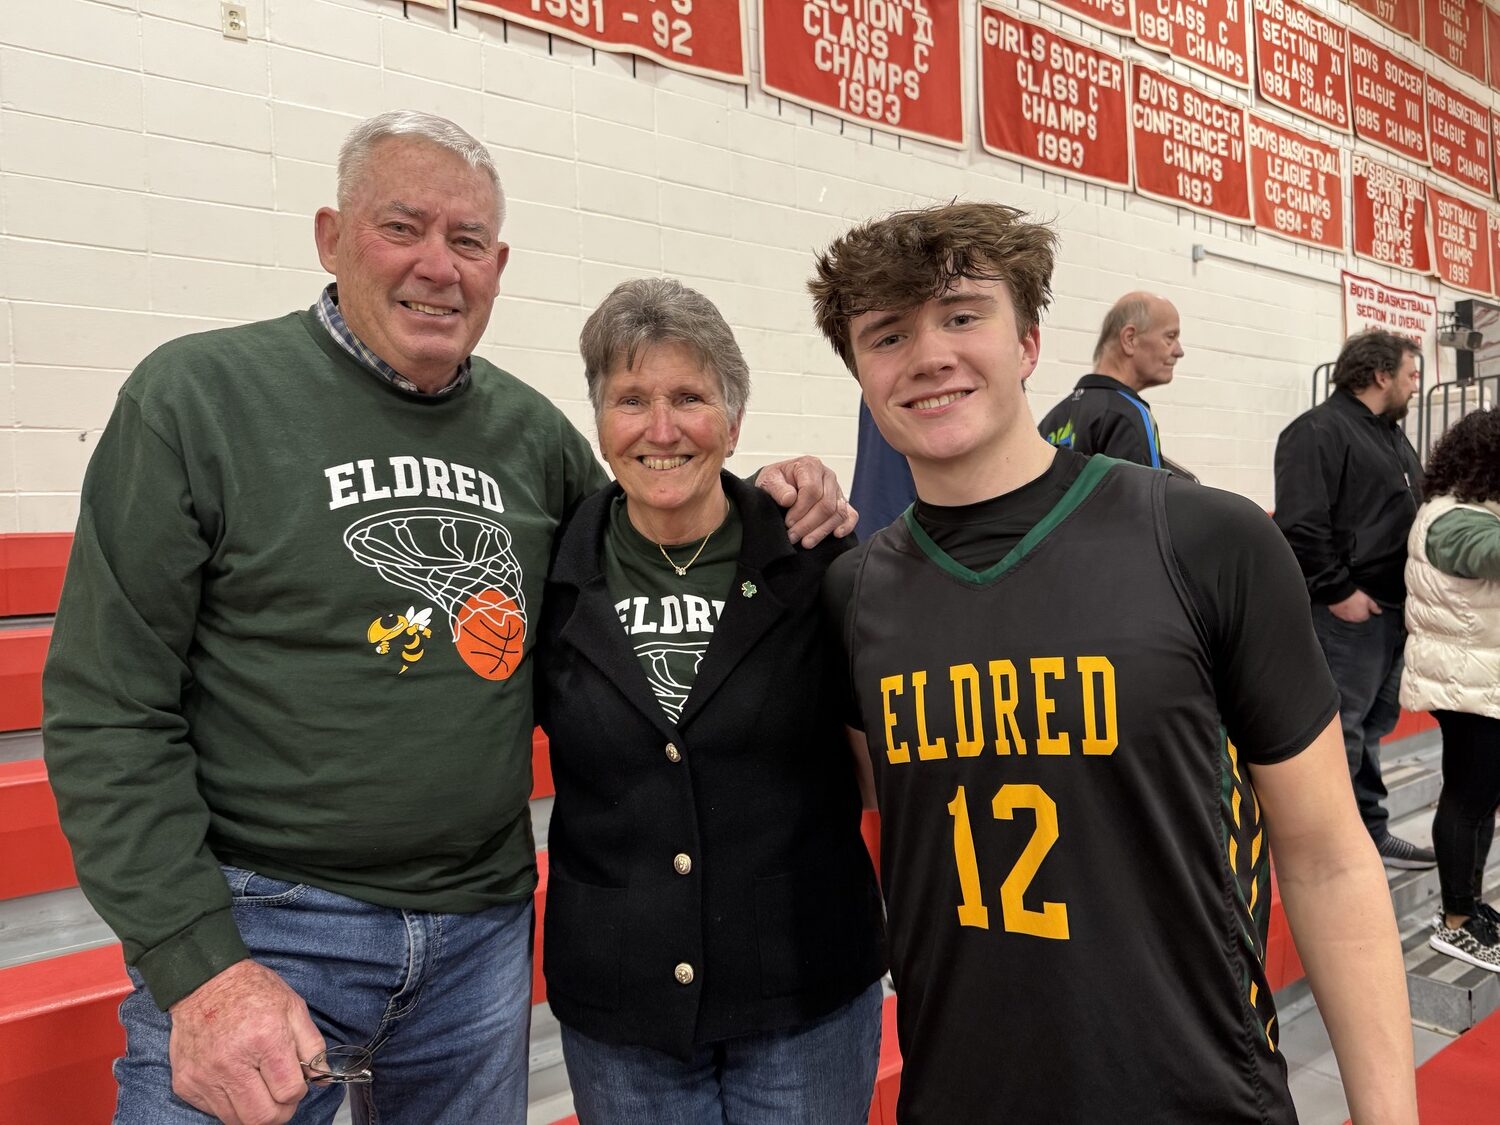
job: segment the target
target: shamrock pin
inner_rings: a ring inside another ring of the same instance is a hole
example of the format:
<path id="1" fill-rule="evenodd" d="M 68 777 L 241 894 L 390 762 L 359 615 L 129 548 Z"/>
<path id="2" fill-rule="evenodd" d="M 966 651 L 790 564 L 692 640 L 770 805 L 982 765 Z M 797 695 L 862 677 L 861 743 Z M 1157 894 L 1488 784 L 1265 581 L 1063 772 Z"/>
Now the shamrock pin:
<path id="1" fill-rule="evenodd" d="M 742 596 L 746 598 L 751 598 L 755 596 L 758 591 L 756 586 L 751 581 L 745 581 L 740 588 Z"/>

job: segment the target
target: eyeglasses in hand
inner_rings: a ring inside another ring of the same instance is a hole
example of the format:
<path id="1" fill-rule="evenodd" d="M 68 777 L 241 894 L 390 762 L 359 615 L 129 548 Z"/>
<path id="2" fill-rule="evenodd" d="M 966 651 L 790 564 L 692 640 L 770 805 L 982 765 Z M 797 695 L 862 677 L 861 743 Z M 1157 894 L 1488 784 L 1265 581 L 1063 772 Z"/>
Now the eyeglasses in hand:
<path id="1" fill-rule="evenodd" d="M 366 1047 L 349 1045 L 334 1045 L 301 1064 L 306 1073 L 309 1084 L 369 1084 L 372 1080 L 371 1062 L 374 1054 Z"/>

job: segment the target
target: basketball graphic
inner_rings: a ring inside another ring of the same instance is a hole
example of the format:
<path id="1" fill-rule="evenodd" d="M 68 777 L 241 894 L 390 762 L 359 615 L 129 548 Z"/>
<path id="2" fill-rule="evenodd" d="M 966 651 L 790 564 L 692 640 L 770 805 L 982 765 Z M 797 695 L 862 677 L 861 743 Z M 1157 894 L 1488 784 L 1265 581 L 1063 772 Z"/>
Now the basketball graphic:
<path id="1" fill-rule="evenodd" d="M 514 601 L 500 590 L 488 589 L 466 598 L 456 616 L 456 647 L 462 659 L 477 675 L 490 680 L 504 680 L 512 674 L 521 659 L 525 634 L 525 622 Z"/>
<path id="2" fill-rule="evenodd" d="M 511 549 L 511 535 L 501 524 L 483 517 L 434 508 L 415 508 L 386 512 L 357 521 L 346 529 L 344 540 L 355 560 L 376 570 L 387 582 L 430 598 L 447 610 L 454 644 L 460 658 L 476 674 L 487 680 L 505 680 L 515 671 L 523 655 L 526 632 L 526 613 L 521 568 Z"/>

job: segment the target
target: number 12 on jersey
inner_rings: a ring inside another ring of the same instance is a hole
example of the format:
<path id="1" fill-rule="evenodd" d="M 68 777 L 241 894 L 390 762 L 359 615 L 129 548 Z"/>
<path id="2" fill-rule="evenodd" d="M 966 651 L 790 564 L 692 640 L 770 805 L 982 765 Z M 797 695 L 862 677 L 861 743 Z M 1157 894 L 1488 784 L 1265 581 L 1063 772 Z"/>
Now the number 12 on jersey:
<path id="1" fill-rule="evenodd" d="M 1044 901 L 1040 910 L 1028 909 L 1024 904 L 1024 895 L 1045 857 L 1059 837 L 1056 804 L 1038 784 L 1003 784 L 992 799 L 992 815 L 997 819 L 1011 820 L 1018 808 L 1031 809 L 1035 818 L 1035 831 L 1000 887 L 1003 930 L 1054 940 L 1068 940 L 1069 932 L 1066 903 Z M 962 900 L 956 911 L 961 926 L 990 929 L 989 909 L 984 903 L 965 789 L 961 784 L 947 809 L 953 819 L 954 854 Z"/>

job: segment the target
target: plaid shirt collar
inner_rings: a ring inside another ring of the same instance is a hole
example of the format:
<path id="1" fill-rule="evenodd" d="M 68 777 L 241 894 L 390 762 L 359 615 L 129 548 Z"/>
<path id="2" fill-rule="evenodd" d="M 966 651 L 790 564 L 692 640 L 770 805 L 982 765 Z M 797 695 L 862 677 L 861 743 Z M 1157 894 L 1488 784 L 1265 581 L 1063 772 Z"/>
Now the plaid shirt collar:
<path id="1" fill-rule="evenodd" d="M 339 308 L 336 283 L 331 283 L 322 292 L 312 311 L 334 340 L 359 363 L 389 383 L 404 391 L 416 394 L 428 394 L 398 372 L 367 347 L 349 328 Z M 440 397 L 449 395 L 465 387 L 471 378 L 471 359 L 466 357 L 458 367 L 452 381 L 428 397 Z"/>

